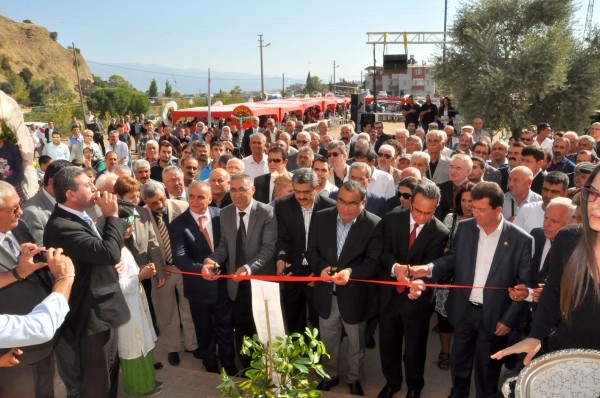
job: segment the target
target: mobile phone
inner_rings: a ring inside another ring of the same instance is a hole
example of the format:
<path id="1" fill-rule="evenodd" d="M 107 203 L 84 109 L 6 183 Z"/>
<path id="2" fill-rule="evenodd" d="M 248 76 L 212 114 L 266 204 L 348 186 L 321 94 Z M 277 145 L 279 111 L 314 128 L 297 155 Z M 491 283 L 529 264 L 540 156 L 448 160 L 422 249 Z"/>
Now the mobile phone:
<path id="1" fill-rule="evenodd" d="M 40 261 L 44 263 L 47 263 L 48 261 L 47 254 L 47 250 L 44 250 L 39 253 L 40 257 Z"/>

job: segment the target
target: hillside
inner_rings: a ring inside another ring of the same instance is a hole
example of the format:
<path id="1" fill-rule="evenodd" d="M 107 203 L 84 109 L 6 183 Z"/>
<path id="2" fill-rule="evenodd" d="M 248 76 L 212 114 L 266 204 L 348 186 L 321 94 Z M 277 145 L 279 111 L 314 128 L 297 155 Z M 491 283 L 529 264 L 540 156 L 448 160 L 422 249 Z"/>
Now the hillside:
<path id="1" fill-rule="evenodd" d="M 13 72 L 18 73 L 24 68 L 29 68 L 33 74 L 32 80 L 40 80 L 62 78 L 67 82 L 68 88 L 75 92 L 77 81 L 73 52 L 61 46 L 58 42 L 51 39 L 49 31 L 42 26 L 30 23 L 17 22 L 0 15 L 0 53 L 8 56 L 10 67 Z M 92 80 L 92 73 L 82 56 L 78 53 L 80 79 Z M 0 83 L 7 80 L 0 69 Z"/>

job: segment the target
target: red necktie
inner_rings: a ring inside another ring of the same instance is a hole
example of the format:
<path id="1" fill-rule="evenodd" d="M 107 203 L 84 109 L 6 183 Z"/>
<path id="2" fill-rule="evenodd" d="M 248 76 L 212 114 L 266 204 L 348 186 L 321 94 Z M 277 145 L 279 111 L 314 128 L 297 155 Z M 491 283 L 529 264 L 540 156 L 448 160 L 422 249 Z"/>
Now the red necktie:
<path id="1" fill-rule="evenodd" d="M 415 223 L 413 228 L 409 237 L 408 247 L 407 254 L 410 252 L 416 238 L 416 233 L 419 226 L 419 224 Z M 397 286 L 396 289 L 398 293 L 398 294 L 402 294 L 404 291 L 406 287 L 404 286 Z"/>
<path id="2" fill-rule="evenodd" d="M 212 252 L 213 249 L 210 237 L 208 232 L 205 226 L 205 217 L 207 216 L 202 216 L 198 218 L 200 229 L 204 236 L 206 240 L 208 245 Z"/>

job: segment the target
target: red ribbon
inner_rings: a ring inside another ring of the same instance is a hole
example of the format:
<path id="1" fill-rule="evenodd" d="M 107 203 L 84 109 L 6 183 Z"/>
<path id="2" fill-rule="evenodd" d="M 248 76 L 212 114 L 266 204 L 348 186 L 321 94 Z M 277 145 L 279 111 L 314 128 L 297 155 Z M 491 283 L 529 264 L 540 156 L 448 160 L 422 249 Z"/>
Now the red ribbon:
<path id="1" fill-rule="evenodd" d="M 350 277 L 349 281 L 365 283 L 370 283 L 384 285 L 412 287 L 421 286 L 431 288 L 462 289 L 476 289 L 474 288 L 493 290 L 508 290 L 504 287 L 484 286 L 455 285 L 453 284 L 442 284 L 426 283 L 418 284 L 410 282 L 387 281 L 381 280 L 351 279 Z M 267 275 L 239 275 L 234 278 L 240 280 L 257 280 L 271 282 L 304 282 L 308 283 L 315 282 L 331 282 L 337 279 L 332 277 L 310 276 L 289 276 Z M 170 270 L 167 272 L 178 274 L 202 277 L 202 273 L 198 272 L 191 272 L 176 270 Z M 235 276 L 228 274 L 214 275 L 219 278 L 233 279 Z"/>

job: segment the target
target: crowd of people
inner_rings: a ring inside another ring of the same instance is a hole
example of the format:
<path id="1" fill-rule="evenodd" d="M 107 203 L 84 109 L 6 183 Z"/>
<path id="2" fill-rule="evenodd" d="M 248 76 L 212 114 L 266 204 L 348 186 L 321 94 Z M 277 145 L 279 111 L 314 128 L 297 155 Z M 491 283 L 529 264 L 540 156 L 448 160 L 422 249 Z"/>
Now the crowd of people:
<path id="1" fill-rule="evenodd" d="M 564 347 L 600 348 L 596 326 L 584 320 L 598 311 L 599 292 L 596 241 L 600 186 L 596 155 L 600 141 L 600 123 L 591 124 L 589 135 L 554 131 L 547 123 L 531 126 L 509 141 L 492 138 L 480 117 L 456 132 L 448 100 L 437 111 L 415 111 L 411 102 L 405 106 L 407 127 L 386 132 L 383 122 L 366 123 L 358 134 L 353 123 L 343 124 L 337 138 L 322 120 L 316 132 L 308 132 L 300 119 L 288 119 L 278 129 L 274 119 L 253 117 L 246 131 L 226 122 L 215 128 L 198 121 L 157 128 L 143 117 L 111 119 L 107 143 L 90 112 L 84 127 L 74 118 L 66 144 L 59 130 L 47 128 L 45 140 L 39 137 L 40 191 L 22 204 L 14 184 L 0 183 L 0 287 L 0 321 L 5 352 L 0 358 L 0 394 L 21 393 L 23 378 L 29 379 L 37 397 L 51 397 L 55 365 L 70 397 L 116 396 L 120 368 L 126 393 L 137 396 L 159 394 L 163 385 L 156 377 L 153 351 L 157 337 L 168 352 L 169 365 L 178 367 L 182 348 L 199 360 L 207 372 L 237 374 L 251 362 L 240 350 L 243 337 L 255 334 L 250 282 L 240 277 L 248 275 L 322 276 L 325 281 L 312 283 L 281 282 L 283 319 L 288 333 L 303 333 L 307 326 L 318 328 L 330 356 L 322 361 L 329 378 L 321 379 L 317 387 L 325 392 L 345 380 L 352 395 L 364 395 L 361 384 L 366 350 L 379 346 L 381 368 L 386 381 L 378 397 L 392 397 L 406 383 L 409 397 L 419 397 L 426 383 L 424 376 L 431 316 L 436 312 L 441 349 L 437 361 L 438 368 L 451 371 L 452 397 L 468 397 L 473 373 L 477 397 L 497 396 L 501 366 L 519 370 L 518 360 L 504 355 L 527 351 L 526 363 L 537 353 Z M 57 302 L 63 317 L 37 328 L 23 328 L 42 303 L 56 312 L 44 299 L 53 288 L 64 294 Z M 423 289 L 422 281 L 472 287 Z M 399 284 L 365 284 L 355 279 L 376 279 Z M 347 374 L 340 374 L 340 359 L 347 361 Z M 14 296 L 26 294 L 30 300 L 15 301 Z M 39 256 L 48 247 L 48 259 Z M 529 336 L 512 348 L 505 347 Z M 570 256 L 577 245 L 579 256 Z"/>

